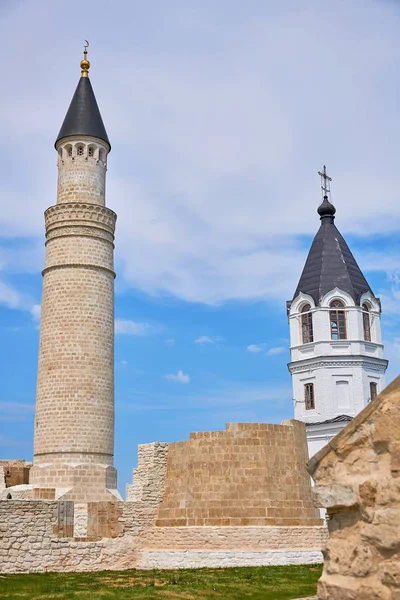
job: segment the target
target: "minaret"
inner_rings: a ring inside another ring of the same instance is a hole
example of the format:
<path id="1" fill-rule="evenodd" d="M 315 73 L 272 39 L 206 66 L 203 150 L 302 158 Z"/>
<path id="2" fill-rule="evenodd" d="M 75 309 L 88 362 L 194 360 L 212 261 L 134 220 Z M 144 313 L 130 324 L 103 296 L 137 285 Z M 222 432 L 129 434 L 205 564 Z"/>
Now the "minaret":
<path id="1" fill-rule="evenodd" d="M 384 377 L 388 362 L 383 357 L 383 348 L 381 336 L 381 304 L 372 291 L 350 250 L 334 223 L 336 210 L 330 199 L 330 180 L 325 168 L 320 174 L 322 181 L 323 201 L 318 208 L 321 224 L 312 244 L 298 285 L 292 300 L 287 303 L 290 328 L 291 360 L 288 367 L 292 377 L 295 418 L 306 423 L 309 452 L 311 457 L 332 438 L 384 388 Z"/>
<path id="2" fill-rule="evenodd" d="M 111 148 L 89 77 L 90 65 L 85 47 L 80 79 L 55 144 L 58 157 L 58 180 L 57 203 L 45 211 L 46 255 L 43 276 L 43 286 L 34 441 L 34 463 L 29 477 L 34 488 L 55 488 L 55 497 L 81 502 L 111 500 L 117 496 L 116 470 L 113 465 L 114 441 L 114 277 L 113 255 L 116 214 L 105 206 L 105 187 L 108 155 Z"/>

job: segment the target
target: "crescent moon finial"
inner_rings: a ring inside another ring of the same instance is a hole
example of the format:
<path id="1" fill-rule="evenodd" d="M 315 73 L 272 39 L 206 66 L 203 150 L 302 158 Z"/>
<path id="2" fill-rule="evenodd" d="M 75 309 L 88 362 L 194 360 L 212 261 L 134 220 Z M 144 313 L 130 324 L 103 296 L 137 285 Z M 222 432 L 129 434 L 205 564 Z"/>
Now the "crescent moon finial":
<path id="1" fill-rule="evenodd" d="M 90 63 L 87 59 L 87 49 L 89 45 L 89 41 L 85 39 L 86 44 L 84 46 L 84 57 L 80 64 L 82 70 L 81 71 L 81 77 L 88 77 L 88 72 L 90 67 Z"/>

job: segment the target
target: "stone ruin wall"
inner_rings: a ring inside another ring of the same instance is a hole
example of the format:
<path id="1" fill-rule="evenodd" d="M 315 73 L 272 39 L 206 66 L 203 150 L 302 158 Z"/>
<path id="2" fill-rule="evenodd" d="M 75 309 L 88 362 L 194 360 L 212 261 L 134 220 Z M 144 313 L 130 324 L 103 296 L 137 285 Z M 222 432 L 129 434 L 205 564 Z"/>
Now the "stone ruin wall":
<path id="1" fill-rule="evenodd" d="M 74 503 L 70 501 L 36 501 L 13 500 L 9 501 L 0 501 L 0 573 L 57 571 L 61 572 L 74 571 L 92 571 L 106 569 L 117 569 L 131 568 L 135 565 L 134 554 L 135 550 L 132 538 L 129 539 L 122 537 L 123 531 L 124 507 L 123 503 L 95 503 L 102 505 L 103 515 L 102 531 L 90 530 L 86 539 L 74 538 Z M 107 538 L 98 537 L 103 534 L 107 532 Z M 115 520 L 115 509 L 120 514 Z M 110 537 L 113 531 L 116 537 Z M 110 517 L 104 520 L 105 514 Z"/>
<path id="2" fill-rule="evenodd" d="M 313 506 L 309 476 L 305 467 L 308 457 L 304 424 L 290 420 L 281 425 L 258 423 L 228 423 L 225 431 L 217 431 L 192 433 L 188 441 L 169 444 L 163 498 L 159 508 L 156 523 L 159 527 L 176 526 L 321 526 L 319 511 Z"/>
<path id="3" fill-rule="evenodd" d="M 132 484 L 127 486 L 127 501 L 84 503 L 46 499 L 29 501 L 20 500 L 0 501 L 0 571 L 4 573 L 34 571 L 85 571 L 106 569 L 151 568 L 179 568 L 314 563 L 321 562 L 321 552 L 326 536 L 326 528 L 320 525 L 318 510 L 311 506 L 309 479 L 305 469 L 306 446 L 304 425 L 292 421 L 283 425 L 229 424 L 226 431 L 193 434 L 187 442 L 170 444 L 156 443 L 139 446 L 139 459 Z M 271 499 L 255 494 L 255 482 L 247 492 L 244 484 L 246 477 L 251 482 L 252 468 L 264 495 L 271 492 Z M 214 517 L 217 506 L 223 508 L 225 516 Z M 249 516 L 245 517 L 244 502 L 249 501 Z M 263 516 L 253 516 L 255 508 L 263 510 Z M 281 496 L 272 494 L 273 485 L 279 488 Z M 268 509 L 277 511 L 281 505 L 283 514 L 268 513 Z M 197 492 L 198 481 L 203 488 L 199 497 Z M 174 493 L 173 481 L 178 482 Z"/>
<path id="4" fill-rule="evenodd" d="M 325 565 L 318 589 L 318 599 L 326 600 L 400 600 L 400 379 L 398 377 L 376 400 L 372 402 L 335 438 L 310 461 L 310 471 L 316 482 L 314 492 L 317 505 L 327 508 L 328 514 L 329 541 L 324 552 Z"/>
<path id="5" fill-rule="evenodd" d="M 0 460 L 0 491 L 12 486 L 28 484 L 29 482 L 29 473 L 32 466 L 32 463 L 17 459 L 15 460 Z"/>
<path id="6" fill-rule="evenodd" d="M 58 572 L 166 568 L 185 568 L 282 564 L 300 564 L 321 562 L 320 549 L 325 541 L 325 527 L 176 527 L 161 528 L 154 526 L 143 529 L 143 524 L 136 513 L 134 503 L 108 502 L 93 503 L 95 507 L 87 505 L 86 538 L 77 537 L 75 533 L 83 533 L 79 521 L 81 514 L 72 501 L 0 501 L 0 573 L 53 571 Z"/>

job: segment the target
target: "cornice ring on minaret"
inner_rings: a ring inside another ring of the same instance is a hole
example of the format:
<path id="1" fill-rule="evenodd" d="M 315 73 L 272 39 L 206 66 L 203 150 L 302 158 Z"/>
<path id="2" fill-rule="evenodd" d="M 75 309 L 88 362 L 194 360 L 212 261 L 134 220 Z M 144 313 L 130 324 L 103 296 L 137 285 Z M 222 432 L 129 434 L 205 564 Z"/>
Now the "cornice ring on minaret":
<path id="1" fill-rule="evenodd" d="M 114 233 L 117 216 L 115 212 L 106 207 L 88 203 L 65 203 L 52 206 L 45 211 L 45 221 L 46 231 L 56 225 L 62 224 L 64 226 L 68 224 L 73 225 L 93 223 L 91 224 L 101 225 L 112 233 Z"/>
<path id="2" fill-rule="evenodd" d="M 45 267 L 42 271 L 42 276 L 51 271 L 63 269 L 68 268 L 82 268 L 97 271 L 103 271 L 111 275 L 115 280 L 116 276 L 115 271 L 103 265 L 78 262 L 69 262 L 71 263 L 60 264 L 56 264 Z"/>

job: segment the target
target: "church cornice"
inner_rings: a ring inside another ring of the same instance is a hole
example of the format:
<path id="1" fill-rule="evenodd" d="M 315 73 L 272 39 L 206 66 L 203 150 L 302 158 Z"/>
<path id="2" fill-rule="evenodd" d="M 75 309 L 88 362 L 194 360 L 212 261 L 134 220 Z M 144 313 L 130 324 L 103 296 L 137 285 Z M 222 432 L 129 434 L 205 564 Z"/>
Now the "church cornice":
<path id="1" fill-rule="evenodd" d="M 388 363 L 386 359 L 367 357 L 360 355 L 355 355 L 350 358 L 347 356 L 336 356 L 318 357 L 311 359 L 306 359 L 299 361 L 288 363 L 288 368 L 291 374 L 305 372 L 312 370 L 324 368 L 346 367 L 350 368 L 357 367 L 366 367 L 371 370 L 384 373 L 387 369 Z"/>
<path id="2" fill-rule="evenodd" d="M 354 339 L 339 340 L 325 339 L 312 342 L 305 344 L 299 344 L 290 346 L 290 350 L 297 350 L 302 348 L 307 349 L 312 349 L 316 346 L 326 344 L 328 344 L 333 347 L 337 348 L 341 346 L 347 348 L 352 344 L 363 344 L 366 346 L 372 347 L 375 349 L 376 347 L 380 348 L 384 348 L 384 344 L 371 341 L 367 341 L 363 339 L 359 338 L 358 339 L 354 338 Z"/>

